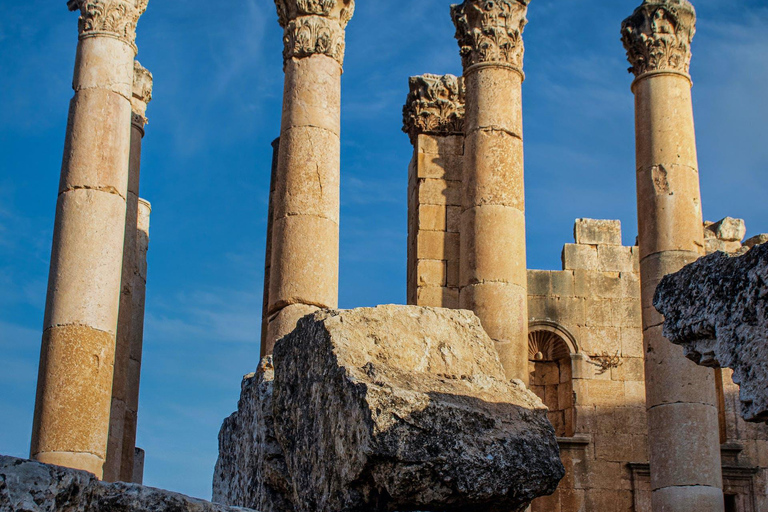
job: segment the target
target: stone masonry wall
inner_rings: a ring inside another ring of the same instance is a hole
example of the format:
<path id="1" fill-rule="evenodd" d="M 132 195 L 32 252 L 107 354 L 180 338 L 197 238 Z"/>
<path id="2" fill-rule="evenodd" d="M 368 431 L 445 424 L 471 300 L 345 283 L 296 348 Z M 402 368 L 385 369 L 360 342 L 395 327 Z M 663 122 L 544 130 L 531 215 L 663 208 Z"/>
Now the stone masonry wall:
<path id="1" fill-rule="evenodd" d="M 458 308 L 459 264 L 459 224 L 461 197 L 461 182 L 463 150 L 463 137 L 455 135 L 431 135 L 419 134 L 415 140 L 414 156 L 409 169 L 408 266 L 408 278 L 407 291 L 409 304 L 430 307 Z"/>
<path id="2" fill-rule="evenodd" d="M 620 221 L 580 219 L 575 222 L 574 243 L 564 245 L 562 271 L 528 270 L 531 389 L 550 407 L 550 418 L 558 434 L 566 475 L 554 496 L 536 499 L 531 512 L 567 512 L 616 511 L 649 512 L 651 495 L 645 403 L 644 349 L 641 324 L 639 267 L 637 247 L 623 246 Z M 448 174 L 434 166 L 445 165 L 437 149 L 452 145 L 419 139 L 419 150 L 411 168 L 411 187 L 409 230 L 414 259 L 409 261 L 409 302 L 455 308 L 447 269 L 449 259 L 441 252 L 425 253 L 427 245 L 421 245 L 421 258 L 415 258 L 418 240 L 439 240 L 458 254 L 458 241 L 447 231 L 451 192 L 459 184 L 445 178 Z M 739 416 L 738 390 L 728 370 L 720 371 L 721 425 L 726 511 L 753 512 L 768 510 L 768 426 L 747 424 Z M 708 222 L 704 224 L 706 251 L 738 251 L 746 231 L 742 221 L 727 218 L 719 222 Z M 745 247 L 768 240 L 768 235 L 745 241 Z"/>

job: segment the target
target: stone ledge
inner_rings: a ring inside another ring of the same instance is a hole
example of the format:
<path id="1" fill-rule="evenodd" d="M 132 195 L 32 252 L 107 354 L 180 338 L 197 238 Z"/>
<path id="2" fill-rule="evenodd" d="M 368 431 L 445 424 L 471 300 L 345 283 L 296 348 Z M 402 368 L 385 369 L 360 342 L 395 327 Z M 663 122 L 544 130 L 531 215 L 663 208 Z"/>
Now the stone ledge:
<path id="1" fill-rule="evenodd" d="M 0 456 L 0 512 L 68 512 L 73 511 L 84 512 L 253 512 L 248 509 L 218 505 L 172 492 L 134 484 L 100 482 L 92 473 L 6 456 Z"/>

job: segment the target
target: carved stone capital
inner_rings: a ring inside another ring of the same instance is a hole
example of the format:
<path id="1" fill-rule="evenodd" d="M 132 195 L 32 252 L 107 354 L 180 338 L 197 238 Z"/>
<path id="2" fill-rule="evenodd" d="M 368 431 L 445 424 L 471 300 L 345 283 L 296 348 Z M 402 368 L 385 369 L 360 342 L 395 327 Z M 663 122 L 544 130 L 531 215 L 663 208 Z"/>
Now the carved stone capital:
<path id="1" fill-rule="evenodd" d="M 151 73 L 139 63 L 136 59 L 134 62 L 134 72 L 133 89 L 131 101 L 134 125 L 140 122 L 142 127 L 147 123 L 146 114 L 147 105 L 152 100 L 153 78 Z"/>
<path id="2" fill-rule="evenodd" d="M 345 29 L 354 14 L 355 0 L 275 0 L 280 25 L 284 28 L 284 58 L 286 62 L 293 58 L 304 58 L 316 54 L 328 56 L 343 64 L 345 45 Z"/>
<path id="3" fill-rule="evenodd" d="M 135 48 L 136 28 L 140 16 L 146 11 L 149 0 L 68 0 L 67 5 L 71 11 L 80 10 L 79 27 L 80 38 L 99 36 L 105 36 L 117 38 L 131 45 Z"/>
<path id="4" fill-rule="evenodd" d="M 628 70 L 637 77 L 649 72 L 660 71 L 670 71 L 688 74 L 691 60 L 691 45 L 696 29 L 696 13 L 692 4 L 687 0 L 644 0 L 643 4 L 635 10 L 633 14 L 622 23 L 622 41 L 627 52 L 627 56 L 631 66 Z"/>
<path id="5" fill-rule="evenodd" d="M 440 75 L 426 74 L 409 78 L 410 91 L 403 110 L 403 131 L 409 135 L 413 141 L 420 134 L 450 135 L 463 133 L 465 107 L 463 79 L 452 75 Z"/>
<path id="6" fill-rule="evenodd" d="M 508 65 L 522 71 L 524 54 L 523 30 L 528 21 L 526 17 L 529 0 L 466 0 L 461 4 L 451 6 L 451 15 L 456 28 L 456 38 L 459 44 L 462 61 L 465 70 L 474 65 L 487 63 Z"/>

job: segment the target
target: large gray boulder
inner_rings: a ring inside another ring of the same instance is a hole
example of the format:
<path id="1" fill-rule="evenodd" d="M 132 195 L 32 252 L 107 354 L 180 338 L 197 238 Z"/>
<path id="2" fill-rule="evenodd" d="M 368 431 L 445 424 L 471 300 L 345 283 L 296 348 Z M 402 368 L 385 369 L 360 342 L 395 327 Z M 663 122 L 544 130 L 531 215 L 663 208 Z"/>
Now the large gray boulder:
<path id="1" fill-rule="evenodd" d="M 745 420 L 756 422 L 768 421 L 768 312 L 768 244 L 756 246 L 741 256 L 733 256 L 721 252 L 704 257 L 674 274 L 665 277 L 657 288 L 654 303 L 657 310 L 665 316 L 664 334 L 671 342 L 683 346 L 687 357 L 700 365 L 712 367 L 726 367 L 734 370 L 733 379 L 740 387 L 741 412 Z"/>
<path id="2" fill-rule="evenodd" d="M 492 342 L 472 312 L 404 306 L 382 306 L 377 308 L 346 311 L 322 311 L 301 320 L 296 330 L 278 342 L 274 355 L 274 380 L 271 398 L 275 437 L 282 451 L 284 467 L 272 471 L 289 475 L 291 508 L 281 509 L 305 512 L 384 511 L 523 511 L 535 497 L 553 493 L 564 473 L 555 436 L 542 402 L 520 383 L 507 381 Z M 262 501 L 238 502 L 226 497 L 221 501 L 246 505 Z M 241 404 L 239 409 L 258 412 L 260 408 Z M 258 430 L 259 420 L 250 419 L 250 425 Z M 256 450 L 273 450 L 270 446 L 256 446 Z M 222 459 L 232 447 L 223 446 Z M 244 466 L 234 470 L 253 471 Z"/>
<path id="3" fill-rule="evenodd" d="M 246 512 L 246 509 L 218 505 L 170 492 L 134 484 L 112 484 L 100 482 L 91 473 L 0 455 L 0 512 L 239 512 Z"/>

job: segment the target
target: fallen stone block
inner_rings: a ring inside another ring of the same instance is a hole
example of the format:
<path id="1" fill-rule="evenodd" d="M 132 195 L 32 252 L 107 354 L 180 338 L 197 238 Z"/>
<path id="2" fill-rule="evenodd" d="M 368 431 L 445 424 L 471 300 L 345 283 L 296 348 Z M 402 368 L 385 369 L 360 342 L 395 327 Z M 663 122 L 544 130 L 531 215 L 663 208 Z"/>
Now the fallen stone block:
<path id="1" fill-rule="evenodd" d="M 115 483 L 111 484 L 99 481 L 91 473 L 0 455 L 0 512 L 246 512 L 247 509 L 217 505 L 175 493 L 134 484 Z"/>
<path id="2" fill-rule="evenodd" d="M 768 421 L 768 342 L 768 244 L 756 246 L 741 256 L 716 253 L 702 258 L 674 274 L 665 277 L 657 288 L 654 303 L 657 310 L 665 316 L 664 334 L 671 342 L 683 346 L 687 357 L 700 365 L 714 367 L 727 367 L 734 370 L 733 379 L 740 387 L 741 413 L 745 420 L 756 422 Z"/>
<path id="3" fill-rule="evenodd" d="M 377 308 L 346 311 L 320 311 L 301 320 L 296 330 L 279 341 L 275 348 L 271 419 L 274 423 L 274 434 L 284 457 L 258 458 L 263 468 L 255 471 L 244 462 L 228 471 L 265 472 L 268 468 L 290 479 L 290 492 L 285 497 L 285 511 L 317 512 L 372 511 L 524 511 L 534 498 L 554 492 L 564 473 L 554 432 L 541 401 L 519 382 L 508 382 L 492 342 L 472 312 L 404 306 L 382 306 Z M 269 412 L 242 402 L 264 399 L 248 391 L 241 401 L 238 422 L 255 432 L 263 428 L 252 414 L 268 416 Z M 247 460 L 229 452 L 245 449 L 245 444 L 229 446 L 224 442 L 219 460 Z M 250 496 L 251 503 L 231 500 L 246 493 L 238 489 L 229 496 L 217 495 L 223 502 L 241 504 L 262 503 L 264 498 Z M 223 428 L 222 439 L 226 439 L 234 425 L 229 418 Z M 273 445 L 255 446 L 257 451 L 272 452 Z M 238 426 L 234 429 L 247 433 L 248 429 Z"/>

